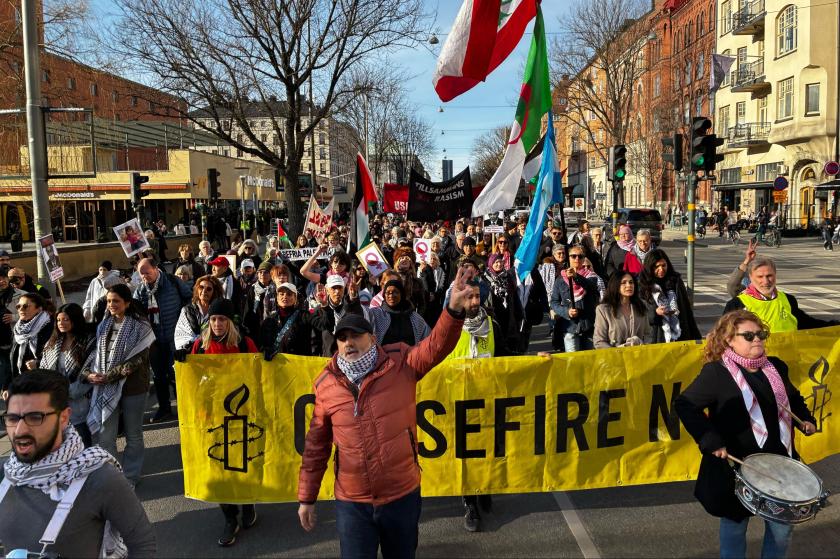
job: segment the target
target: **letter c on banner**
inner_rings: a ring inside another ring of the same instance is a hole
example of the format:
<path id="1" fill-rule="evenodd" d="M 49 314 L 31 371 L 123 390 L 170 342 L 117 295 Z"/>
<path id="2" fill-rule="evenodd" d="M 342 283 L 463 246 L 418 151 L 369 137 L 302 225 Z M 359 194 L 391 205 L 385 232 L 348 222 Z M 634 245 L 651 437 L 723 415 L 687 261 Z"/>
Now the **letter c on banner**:
<path id="1" fill-rule="evenodd" d="M 307 428 L 306 415 L 306 407 L 310 405 L 315 406 L 315 394 L 306 394 L 299 397 L 294 404 L 294 438 L 295 450 L 301 457 L 304 451 Z"/>

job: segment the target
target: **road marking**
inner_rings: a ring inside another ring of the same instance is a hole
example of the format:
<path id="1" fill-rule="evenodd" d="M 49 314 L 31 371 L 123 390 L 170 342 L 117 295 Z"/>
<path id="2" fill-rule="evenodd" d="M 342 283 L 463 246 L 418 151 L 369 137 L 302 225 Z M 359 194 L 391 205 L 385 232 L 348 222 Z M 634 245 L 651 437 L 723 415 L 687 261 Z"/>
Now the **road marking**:
<path id="1" fill-rule="evenodd" d="M 553 496 L 565 519 L 585 559 L 600 559 L 600 554 L 573 505 L 566 492 L 554 492 Z"/>

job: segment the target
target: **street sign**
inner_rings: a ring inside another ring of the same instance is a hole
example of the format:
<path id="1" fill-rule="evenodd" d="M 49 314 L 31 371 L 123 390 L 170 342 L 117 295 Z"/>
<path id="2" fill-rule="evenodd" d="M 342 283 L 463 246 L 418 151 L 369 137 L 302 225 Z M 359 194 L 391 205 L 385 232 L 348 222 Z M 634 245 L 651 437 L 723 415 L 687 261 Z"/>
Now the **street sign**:
<path id="1" fill-rule="evenodd" d="M 824 171 L 826 175 L 832 176 L 837 175 L 840 171 L 840 164 L 836 161 L 828 161 L 824 167 Z"/>
<path id="2" fill-rule="evenodd" d="M 607 196 L 607 194 L 603 192 L 597 192 L 594 197 L 595 197 L 596 200 L 606 200 Z"/>
<path id="3" fill-rule="evenodd" d="M 773 192 L 773 197 L 774 203 L 785 203 L 787 200 L 787 190 L 777 190 Z"/>
<path id="4" fill-rule="evenodd" d="M 781 191 L 785 190 L 788 186 L 788 182 L 787 178 L 783 176 L 779 176 L 774 180 L 773 187 L 775 191 Z"/>

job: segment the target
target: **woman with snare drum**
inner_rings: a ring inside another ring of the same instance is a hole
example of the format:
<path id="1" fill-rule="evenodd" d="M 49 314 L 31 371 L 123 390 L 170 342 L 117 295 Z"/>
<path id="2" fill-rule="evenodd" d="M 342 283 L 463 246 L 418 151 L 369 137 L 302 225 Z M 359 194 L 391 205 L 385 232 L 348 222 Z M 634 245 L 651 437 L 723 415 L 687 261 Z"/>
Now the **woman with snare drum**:
<path id="1" fill-rule="evenodd" d="M 814 434 L 816 423 L 803 398 L 788 378 L 788 366 L 778 358 L 765 355 L 765 342 L 770 331 L 755 314 L 745 310 L 738 310 L 723 315 L 708 336 L 705 351 L 706 363 L 695 380 L 677 400 L 675 406 L 682 423 L 697 443 L 703 455 L 695 488 L 695 496 L 709 513 L 720 518 L 720 557 L 744 557 L 746 553 L 746 534 L 750 513 L 735 496 L 736 477 L 726 458 L 741 459 L 756 453 L 770 453 L 798 459 L 794 444 L 793 417 L 801 418 L 802 422 L 795 425 L 807 435 Z M 766 520 L 762 557 L 784 557 L 791 539 L 792 525 Z"/>

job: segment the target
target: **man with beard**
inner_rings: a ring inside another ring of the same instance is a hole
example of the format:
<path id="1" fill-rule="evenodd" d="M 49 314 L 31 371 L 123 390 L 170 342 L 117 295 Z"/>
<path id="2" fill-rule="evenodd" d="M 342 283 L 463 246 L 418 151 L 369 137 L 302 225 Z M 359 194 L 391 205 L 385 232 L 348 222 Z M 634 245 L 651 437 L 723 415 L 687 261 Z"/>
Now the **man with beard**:
<path id="1" fill-rule="evenodd" d="M 460 337 L 453 351 L 445 359 L 469 359 L 506 356 L 504 336 L 498 323 L 488 314 L 484 304 L 487 292 L 482 296 L 480 283 L 475 279 L 471 279 L 466 284 L 467 290 L 464 307 L 466 314 Z M 470 532 L 479 532 L 481 527 L 481 520 L 479 506 L 486 512 L 491 510 L 492 503 L 490 495 L 470 495 L 463 498 L 465 509 L 464 525 L 466 530 Z"/>
<path id="2" fill-rule="evenodd" d="M 314 384 L 315 398 L 314 414 L 306 438 L 298 484 L 299 516 L 302 527 L 310 532 L 316 525 L 315 504 L 333 447 L 337 448 L 341 466 L 336 469 L 336 524 L 339 534 L 341 555 L 345 557 L 375 557 L 380 546 L 384 557 L 414 557 L 418 541 L 418 525 L 421 509 L 420 486 L 420 468 L 417 461 L 416 384 L 454 349 L 460 335 L 469 288 L 465 284 L 472 276 L 459 273 L 453 286 L 450 300 L 430 336 L 414 346 L 398 343 L 381 346 L 374 335 L 372 325 L 359 315 L 346 314 L 336 327 L 338 350 Z"/>
<path id="3" fill-rule="evenodd" d="M 98 557 L 104 540 L 108 549 L 112 546 L 114 531 L 118 533 L 130 557 L 155 557 L 156 547 L 154 531 L 142 506 L 114 458 L 98 446 L 85 448 L 80 436 L 70 423 L 69 386 L 66 378 L 52 371 L 36 370 L 15 378 L 9 389 L 8 412 L 1 416 L 12 443 L 13 456 L 4 464 L 4 478 L 0 486 L 0 538 L 7 553 L 26 549 L 35 556 Z M 106 521 L 110 524 L 106 537 Z M 63 522 L 53 523 L 63 516 Z"/>

